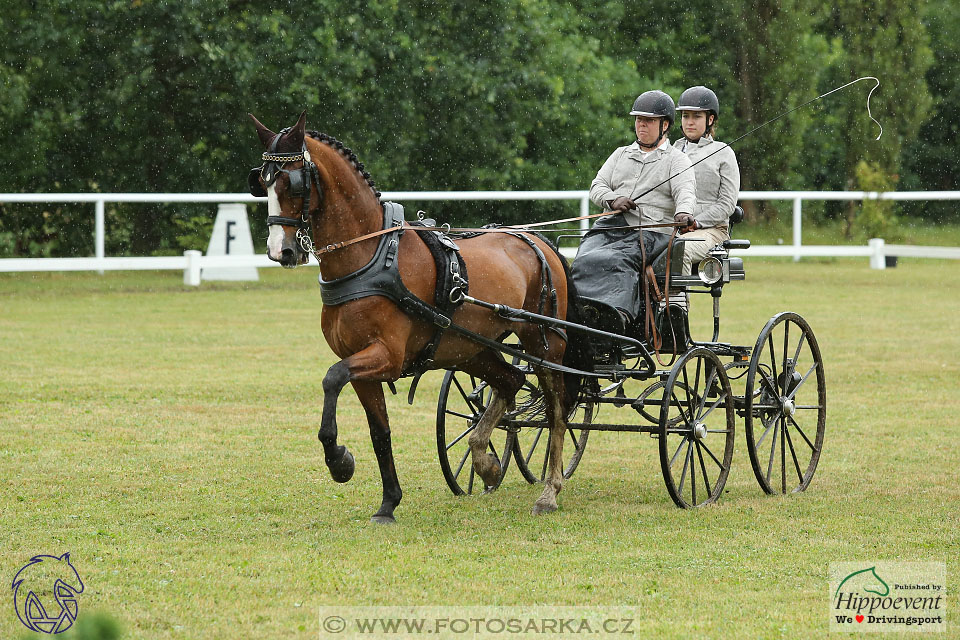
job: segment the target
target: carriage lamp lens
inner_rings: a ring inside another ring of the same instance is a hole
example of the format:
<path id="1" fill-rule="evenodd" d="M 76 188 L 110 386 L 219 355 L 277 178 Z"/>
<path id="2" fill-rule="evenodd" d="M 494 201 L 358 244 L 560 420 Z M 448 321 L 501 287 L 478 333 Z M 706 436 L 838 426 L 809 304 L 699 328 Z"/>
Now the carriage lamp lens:
<path id="1" fill-rule="evenodd" d="M 719 281 L 722 277 L 722 266 L 720 260 L 714 257 L 710 256 L 701 261 L 698 268 L 698 274 L 701 280 L 706 284 L 710 285 Z"/>

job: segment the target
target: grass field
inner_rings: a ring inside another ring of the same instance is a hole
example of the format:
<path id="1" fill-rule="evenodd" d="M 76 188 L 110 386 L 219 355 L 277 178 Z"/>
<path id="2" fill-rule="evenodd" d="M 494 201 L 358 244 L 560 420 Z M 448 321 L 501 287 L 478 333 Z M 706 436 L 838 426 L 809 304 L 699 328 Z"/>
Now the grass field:
<path id="1" fill-rule="evenodd" d="M 115 618 L 128 638 L 317 638 L 320 605 L 533 605 L 626 606 L 636 613 L 635 637 L 805 638 L 829 636 L 827 575 L 830 562 L 888 560 L 947 562 L 948 592 L 957 593 L 957 559 L 960 555 L 960 263 L 903 259 L 895 270 L 872 271 L 865 260 L 792 261 L 746 259 L 747 281 L 729 286 L 723 297 L 721 339 L 751 346 L 769 316 L 786 309 L 802 313 L 817 334 L 826 363 L 828 419 L 823 458 L 808 493 L 783 497 L 763 496 L 755 481 L 740 431 L 727 492 L 718 504 L 692 512 L 675 509 L 663 486 L 655 441 L 644 435 L 593 433 L 579 468 L 560 495 L 560 512 L 536 518 L 528 513 L 541 488 L 526 484 L 513 467 L 497 493 L 457 499 L 446 488 L 437 463 L 434 423 L 439 372 L 422 380 L 414 406 L 405 405 L 406 380 L 388 403 L 404 500 L 397 511 L 399 526 L 381 527 L 367 521 L 380 502 L 380 480 L 359 403 L 348 388 L 340 402 L 340 438 L 357 456 L 356 476 L 344 486 L 330 480 L 316 439 L 323 373 L 335 361 L 319 331 L 320 298 L 313 270 L 262 270 L 260 283 L 209 283 L 187 290 L 180 273 L 0 275 L 0 579 L 10 580 L 32 555 L 69 553 L 86 585 L 79 618 L 99 610 Z M 8 590 L 0 612 L 0 638 L 23 638 Z M 696 299 L 695 337 L 707 338 L 709 302 Z M 949 636 L 957 636 L 953 599 L 948 606 Z"/>

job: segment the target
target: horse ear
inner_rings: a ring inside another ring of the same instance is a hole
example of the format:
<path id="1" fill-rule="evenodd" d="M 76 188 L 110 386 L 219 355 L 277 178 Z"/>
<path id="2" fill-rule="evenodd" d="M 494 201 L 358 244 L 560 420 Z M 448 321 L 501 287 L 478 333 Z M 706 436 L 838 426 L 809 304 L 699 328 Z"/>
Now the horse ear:
<path id="1" fill-rule="evenodd" d="M 306 109 L 300 115 L 296 124 L 293 128 L 293 131 L 297 133 L 302 139 L 305 135 Z"/>
<path id="2" fill-rule="evenodd" d="M 66 560 L 68 563 L 70 559 L 70 554 L 68 551 L 58 558 L 61 560 Z"/>
<path id="3" fill-rule="evenodd" d="M 294 148 L 298 149 L 302 147 L 305 136 L 306 109 L 300 115 L 297 122 L 286 135 L 286 141 Z"/>
<path id="4" fill-rule="evenodd" d="M 270 130 L 264 125 L 253 115 L 248 113 L 248 115 L 253 121 L 257 129 L 259 138 L 264 148 L 267 148 L 270 143 L 276 135 L 275 133 Z"/>

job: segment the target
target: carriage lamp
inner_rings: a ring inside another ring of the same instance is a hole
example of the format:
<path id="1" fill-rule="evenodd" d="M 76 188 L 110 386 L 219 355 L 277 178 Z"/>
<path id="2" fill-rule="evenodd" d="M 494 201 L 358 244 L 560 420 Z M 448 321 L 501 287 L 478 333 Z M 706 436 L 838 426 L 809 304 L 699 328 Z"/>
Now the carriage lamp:
<path id="1" fill-rule="evenodd" d="M 698 274 L 700 278 L 705 284 L 710 285 L 720 281 L 723 275 L 723 271 L 721 262 L 716 256 L 708 256 L 699 263 L 698 270 Z"/>

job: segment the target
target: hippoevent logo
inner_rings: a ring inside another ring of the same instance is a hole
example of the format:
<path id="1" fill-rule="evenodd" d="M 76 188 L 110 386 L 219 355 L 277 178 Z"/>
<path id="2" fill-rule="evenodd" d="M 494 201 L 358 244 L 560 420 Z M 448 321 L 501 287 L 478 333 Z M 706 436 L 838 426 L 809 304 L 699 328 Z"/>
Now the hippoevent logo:
<path id="1" fill-rule="evenodd" d="M 17 572 L 12 584 L 14 604 L 19 620 L 30 630 L 46 634 L 58 634 L 70 628 L 76 619 L 78 612 L 77 596 L 84 591 L 83 582 L 71 562 L 69 552 L 58 557 L 46 555 L 35 556 Z"/>
<path id="2" fill-rule="evenodd" d="M 834 563 L 830 565 L 830 626 L 832 631 L 926 631 L 941 632 L 946 630 L 946 616 L 945 563 L 876 562 L 872 563 Z"/>

